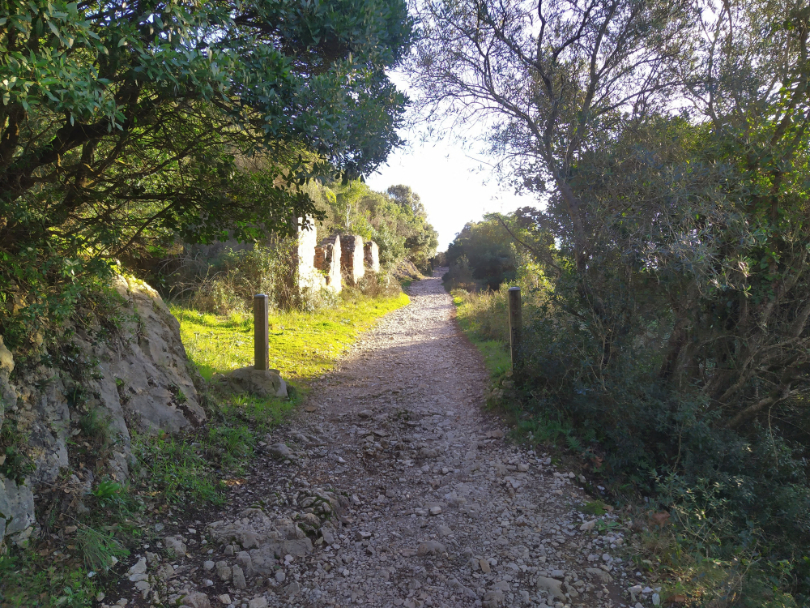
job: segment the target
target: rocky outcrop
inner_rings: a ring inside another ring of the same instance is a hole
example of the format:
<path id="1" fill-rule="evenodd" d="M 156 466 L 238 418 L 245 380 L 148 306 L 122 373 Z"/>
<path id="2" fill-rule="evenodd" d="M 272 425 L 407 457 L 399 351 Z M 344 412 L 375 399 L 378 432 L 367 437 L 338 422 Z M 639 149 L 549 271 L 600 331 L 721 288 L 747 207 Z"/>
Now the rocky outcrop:
<path id="1" fill-rule="evenodd" d="M 74 437 L 73 445 L 81 445 L 82 421 L 96 420 L 98 432 L 111 435 L 105 454 L 88 453 L 79 460 L 86 470 L 76 471 L 76 487 L 88 492 L 94 479 L 107 477 L 121 481 L 127 477 L 130 459 L 130 428 L 147 433 L 162 431 L 172 433 L 199 425 L 207 418 L 199 401 L 179 331 L 179 325 L 154 289 L 135 279 L 117 276 L 112 284 L 121 299 L 115 331 L 105 330 L 99 325 L 69 327 L 53 347 L 61 353 L 61 357 L 50 356 L 51 365 L 40 364 L 15 370 L 13 354 L 0 341 L 0 426 L 13 425 L 18 449 L 32 470 L 15 475 L 8 468 L 0 468 L 0 493 L 0 540 L 10 536 L 14 542 L 22 543 L 30 536 L 34 520 L 34 493 L 39 485 L 53 485 L 70 464 L 69 438 Z"/>

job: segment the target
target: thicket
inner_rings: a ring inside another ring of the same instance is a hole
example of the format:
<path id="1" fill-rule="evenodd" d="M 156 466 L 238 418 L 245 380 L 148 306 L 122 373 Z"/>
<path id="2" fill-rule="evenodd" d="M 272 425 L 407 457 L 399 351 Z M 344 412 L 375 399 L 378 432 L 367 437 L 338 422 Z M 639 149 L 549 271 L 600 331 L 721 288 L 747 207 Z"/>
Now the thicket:
<path id="1" fill-rule="evenodd" d="M 542 209 L 523 209 L 503 220 L 516 243 L 540 265 L 550 284 L 526 329 L 525 364 L 516 375 L 516 397 L 537 428 L 562 432 L 616 496 L 642 494 L 672 514 L 674 544 L 661 559 L 676 572 L 689 572 L 691 599 L 695 604 L 796 606 L 810 603 L 810 489 L 807 476 L 810 445 L 810 313 L 807 126 L 810 113 L 810 72 L 807 54 L 810 10 L 792 1 L 692 2 L 619 1 L 527 3 L 472 0 L 458 3 L 430 2 L 422 15 L 428 26 L 416 60 L 425 105 L 455 112 L 456 123 L 487 116 L 496 126 L 489 142 L 518 187 L 544 198 Z M 683 567 L 687 555 L 701 568 Z M 720 564 L 720 576 L 706 574 Z"/>
<path id="2" fill-rule="evenodd" d="M 497 216 L 489 216 L 479 222 L 468 222 L 448 247 L 444 260 L 450 269 L 446 281 L 450 283 L 451 288 L 460 287 L 467 289 L 484 289 L 497 290 L 505 282 L 512 282 L 516 280 L 519 261 L 515 244 L 509 233 L 504 230 Z"/>

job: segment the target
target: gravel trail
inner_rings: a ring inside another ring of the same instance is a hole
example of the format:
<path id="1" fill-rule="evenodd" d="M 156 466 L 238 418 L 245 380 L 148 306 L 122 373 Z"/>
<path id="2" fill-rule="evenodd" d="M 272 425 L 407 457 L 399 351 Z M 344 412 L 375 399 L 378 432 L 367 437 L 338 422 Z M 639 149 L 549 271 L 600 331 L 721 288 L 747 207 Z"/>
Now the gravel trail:
<path id="1" fill-rule="evenodd" d="M 245 482 L 237 486 L 216 521 L 196 522 L 193 528 L 166 525 L 157 552 L 144 555 L 146 572 L 128 605 L 155 605 L 164 600 L 194 607 L 337 606 L 467 607 L 471 606 L 606 607 L 623 605 L 620 590 L 636 583 L 621 561 L 623 534 L 612 529 L 610 515 L 598 527 L 576 507 L 589 500 L 572 476 L 551 466 L 551 458 L 506 443 L 499 418 L 482 410 L 489 377 L 475 348 L 462 336 L 453 318 L 454 308 L 437 275 L 411 285 L 412 304 L 388 315 L 354 347 L 335 370 L 315 383 L 310 397 L 294 420 L 269 435 Z M 650 603 L 653 590 L 648 589 L 636 599 Z"/>

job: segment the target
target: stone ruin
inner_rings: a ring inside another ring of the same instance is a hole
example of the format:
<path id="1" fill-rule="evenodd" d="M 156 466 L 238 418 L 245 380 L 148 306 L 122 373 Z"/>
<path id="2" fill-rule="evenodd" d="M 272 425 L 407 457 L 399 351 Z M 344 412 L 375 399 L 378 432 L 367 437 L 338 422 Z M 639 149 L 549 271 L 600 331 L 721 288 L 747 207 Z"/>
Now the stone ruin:
<path id="1" fill-rule="evenodd" d="M 372 241 L 366 241 L 359 235 L 332 235 L 317 245 L 317 229 L 312 219 L 308 218 L 308 228 L 303 227 L 304 222 L 299 219 L 297 257 L 299 284 L 301 290 L 313 290 L 328 289 L 336 293 L 340 292 L 344 279 L 348 284 L 356 285 L 368 270 L 375 273 L 380 271 L 378 244 Z"/>
<path id="2" fill-rule="evenodd" d="M 364 249 L 364 242 L 362 236 L 350 235 L 343 235 L 340 237 L 341 245 L 341 267 L 344 277 L 349 284 L 356 285 L 365 274 Z"/>
<path id="3" fill-rule="evenodd" d="M 316 264 L 317 230 L 311 216 L 308 220 L 308 227 L 303 227 L 304 221 L 299 219 L 298 228 L 298 242 L 296 254 L 298 267 L 299 287 L 302 291 L 307 289 L 316 292 L 325 287 L 326 283 L 324 276 L 319 272 L 319 268 Z"/>
<path id="4" fill-rule="evenodd" d="M 364 245 L 364 259 L 366 268 L 371 272 L 377 273 L 380 271 L 379 256 L 379 246 L 373 241 L 367 241 Z"/>
<path id="5" fill-rule="evenodd" d="M 341 264 L 341 239 L 337 234 L 324 240 L 321 245 L 315 248 L 314 257 L 314 264 L 315 268 L 323 272 L 325 276 L 325 280 L 324 287 L 338 294 L 342 289 Z"/>

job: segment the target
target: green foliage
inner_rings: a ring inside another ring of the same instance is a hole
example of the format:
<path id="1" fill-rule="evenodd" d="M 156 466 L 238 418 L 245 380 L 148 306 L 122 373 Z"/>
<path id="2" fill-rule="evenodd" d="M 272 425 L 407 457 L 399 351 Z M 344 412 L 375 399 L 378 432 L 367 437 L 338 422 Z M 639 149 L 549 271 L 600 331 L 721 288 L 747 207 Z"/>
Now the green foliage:
<path id="1" fill-rule="evenodd" d="M 0 465 L 0 473 L 18 484 L 22 484 L 27 476 L 34 472 L 36 468 L 34 462 L 25 452 L 23 448 L 25 441 L 24 437 L 18 430 L 16 421 L 12 418 L 6 418 L 0 428 L 0 454 L 5 457 Z"/>
<path id="2" fill-rule="evenodd" d="M 97 592 L 94 580 L 87 577 L 87 571 L 81 567 L 67 569 L 61 568 L 50 558 L 42 557 L 31 551 L 27 551 L 19 555 L 8 555 L 0 556 L 0 602 L 11 608 L 28 608 L 34 606 L 45 608 L 88 608 L 93 605 L 94 598 Z"/>
<path id="3" fill-rule="evenodd" d="M 414 193 L 410 187 L 403 185 L 390 186 L 385 194 L 373 191 L 365 184 L 357 179 L 344 184 L 332 183 L 328 190 L 329 196 L 322 196 L 319 206 L 325 213 L 325 218 L 321 223 L 321 228 L 328 233 L 341 233 L 356 234 L 375 241 L 379 247 L 380 265 L 386 271 L 391 270 L 404 259 L 408 259 L 421 270 L 428 271 L 438 243 L 438 234 L 427 220 L 427 214 L 418 194 Z"/>
<path id="4" fill-rule="evenodd" d="M 521 210 L 507 217 L 496 214 L 486 215 L 483 221 L 467 223 L 449 246 L 444 258 L 449 268 L 448 274 L 444 279 L 451 289 L 458 287 L 469 290 L 478 288 L 496 290 L 505 283 L 513 284 L 518 278 L 518 270 L 521 264 L 526 262 L 526 242 L 534 243 L 536 235 L 526 234 L 526 230 L 518 224 Z M 520 244 L 513 238 L 516 233 L 522 234 Z"/>
<path id="5" fill-rule="evenodd" d="M 124 487 L 120 483 L 110 480 L 103 480 L 90 492 L 102 508 L 108 508 L 114 505 L 119 505 L 123 500 L 123 495 L 125 491 Z"/>
<path id="6" fill-rule="evenodd" d="M 83 557 L 85 566 L 89 571 L 106 571 L 113 567 L 119 559 L 129 555 L 129 552 L 115 536 L 113 532 L 100 531 L 88 526 L 81 526 L 76 534 L 76 542 Z"/>
<path id="7" fill-rule="evenodd" d="M 309 301 L 322 296 L 318 294 L 308 295 L 309 300 L 302 297 L 297 286 L 296 243 L 294 238 L 284 238 L 270 244 L 255 244 L 252 248 L 235 250 L 226 248 L 223 253 L 215 256 L 208 256 L 203 260 L 193 257 L 180 258 L 175 262 L 180 265 L 165 277 L 164 286 L 172 294 L 178 294 L 178 300 L 197 310 L 223 315 L 234 313 L 246 314 L 252 311 L 254 294 L 261 293 L 268 295 L 269 307 L 279 310 L 311 307 L 313 303 Z"/>
<path id="8" fill-rule="evenodd" d="M 606 506 L 602 501 L 598 500 L 596 501 L 592 501 L 585 504 L 580 508 L 581 512 L 591 515 L 598 516 L 604 515 L 607 511 L 605 507 Z"/>
<path id="9" fill-rule="evenodd" d="M 160 496 L 161 502 L 178 503 L 212 503 L 218 505 L 224 502 L 219 479 L 216 475 L 213 467 L 204 457 L 204 446 L 188 437 L 160 436 L 148 437 L 134 434 L 132 447 L 136 462 L 133 472 L 139 475 L 146 490 Z"/>
<path id="10" fill-rule="evenodd" d="M 406 100 L 389 81 L 384 71 L 398 63 L 414 35 L 405 2 L 320 0 L 311 4 L 213 1 L 87 3 L 11 0 L 0 17 L 0 332 L 11 349 L 21 349 L 44 323 L 59 324 L 72 314 L 82 296 L 109 277 L 114 257 L 134 267 L 140 259 L 171 248 L 179 236 L 187 242 L 209 242 L 215 239 L 255 240 L 271 232 L 290 233 L 291 219 L 315 211 L 302 185 L 314 176 L 355 175 L 371 172 L 399 142 L 396 132 Z"/>

